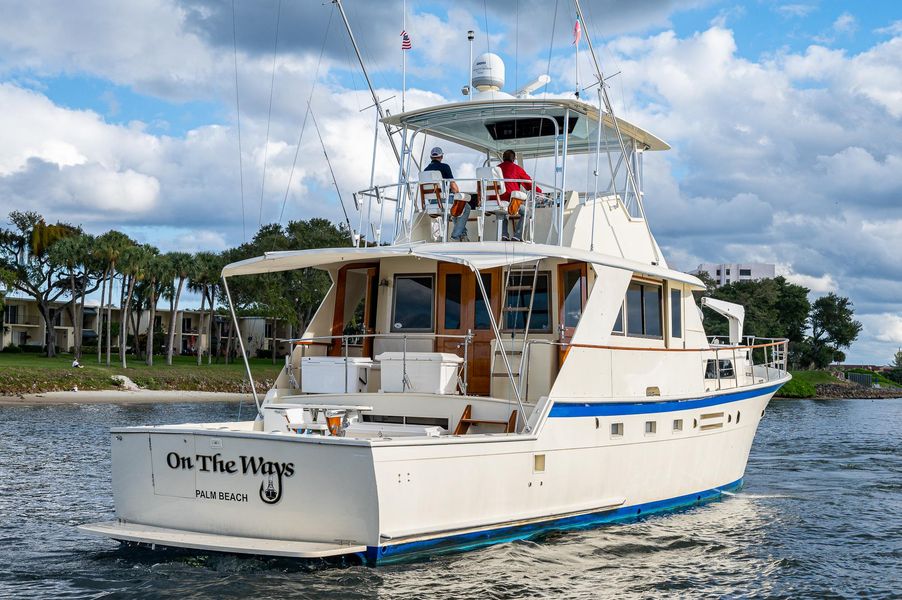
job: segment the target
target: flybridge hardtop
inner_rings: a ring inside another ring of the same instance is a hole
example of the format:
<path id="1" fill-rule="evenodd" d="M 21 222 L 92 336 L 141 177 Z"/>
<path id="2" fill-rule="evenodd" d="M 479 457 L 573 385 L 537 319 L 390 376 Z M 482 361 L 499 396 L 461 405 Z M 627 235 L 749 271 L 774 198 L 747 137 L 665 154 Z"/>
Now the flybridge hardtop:
<path id="1" fill-rule="evenodd" d="M 604 126 L 601 136 L 603 149 L 619 150 L 615 122 L 622 135 L 635 142 L 645 151 L 661 151 L 671 149 L 667 143 L 650 133 L 624 120 L 599 111 L 598 107 L 579 100 L 558 98 L 510 98 L 491 99 L 452 103 L 415 110 L 386 117 L 383 122 L 390 125 L 428 132 L 432 136 L 476 150 L 499 156 L 504 150 L 513 149 L 523 158 L 544 157 L 553 155 L 555 151 L 555 139 L 563 133 L 565 114 L 570 111 L 569 123 L 568 152 L 574 154 L 588 154 L 596 152 L 598 144 L 599 113 Z"/>
<path id="2" fill-rule="evenodd" d="M 407 256 L 467 265 L 478 270 L 511 266 L 548 258 L 554 258 L 621 269 L 652 277 L 664 278 L 687 284 L 692 289 L 705 289 L 704 283 L 695 276 L 656 265 L 644 264 L 634 260 L 605 255 L 577 248 L 540 244 L 531 244 L 517 247 L 501 242 L 486 242 L 482 244 L 462 246 L 458 244 L 421 242 L 380 247 L 315 249 L 309 250 L 269 252 L 262 256 L 230 264 L 223 268 L 221 276 L 226 277 L 274 272 L 312 267 L 325 267 L 392 257 Z"/>
<path id="3" fill-rule="evenodd" d="M 642 156 L 668 146 L 647 132 L 614 117 L 602 89 L 597 109 L 581 101 L 527 98 L 541 78 L 514 97 L 503 93 L 503 64 L 498 56 L 482 55 L 472 100 L 394 115 L 384 120 L 400 138 L 398 178 L 354 193 L 359 222 L 351 225 L 352 247 L 279 252 L 227 265 L 222 272 L 236 338 L 253 386 L 245 340 L 262 333 L 266 350 L 284 358 L 284 367 L 262 400 L 254 390 L 256 414 L 235 421 L 121 428 L 111 431 L 115 520 L 81 526 L 84 531 L 131 543 L 300 558 L 351 556 L 372 564 L 457 550 L 559 530 L 630 519 L 713 500 L 740 487 L 754 436 L 772 395 L 790 378 L 786 368 L 787 340 L 743 336 L 743 308 L 726 302 L 704 302 L 730 321 L 728 340 L 708 337 L 693 293 L 705 288 L 698 278 L 669 268 L 645 218 Z M 304 330 L 240 331 L 228 288 L 231 278 L 312 267 L 327 271 L 333 283 Z M 444 180 L 437 171 L 418 171 L 412 150 L 419 135 L 437 137 L 474 150 L 475 177 Z M 554 163 L 552 181 L 507 180 L 495 164 L 506 149 Z M 596 172 L 582 189 L 567 180 L 568 161 L 578 153 L 594 153 Z M 509 183 L 528 184 L 518 197 L 506 192 Z M 466 201 L 476 207 L 453 215 L 454 203 Z M 451 243 L 451 232 L 463 225 L 468 234 Z"/>

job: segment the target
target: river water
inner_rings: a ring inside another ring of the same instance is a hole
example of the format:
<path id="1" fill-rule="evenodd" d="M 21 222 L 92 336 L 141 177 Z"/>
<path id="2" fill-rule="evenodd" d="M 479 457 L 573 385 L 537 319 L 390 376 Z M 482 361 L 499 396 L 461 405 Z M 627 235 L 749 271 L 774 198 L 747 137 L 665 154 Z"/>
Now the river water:
<path id="1" fill-rule="evenodd" d="M 113 519 L 109 474 L 109 428 L 113 426 L 234 419 L 237 404 L 100 406 L 0 407 L 0 598 L 506 598 L 759 597 L 902 597 L 902 399 L 870 401 L 773 401 L 752 450 L 743 489 L 733 497 L 679 513 L 585 531 L 551 535 L 540 540 L 510 543 L 414 563 L 383 567 L 339 566 L 180 551 L 120 549 L 116 543 L 79 534 L 73 527 L 82 522 Z"/>

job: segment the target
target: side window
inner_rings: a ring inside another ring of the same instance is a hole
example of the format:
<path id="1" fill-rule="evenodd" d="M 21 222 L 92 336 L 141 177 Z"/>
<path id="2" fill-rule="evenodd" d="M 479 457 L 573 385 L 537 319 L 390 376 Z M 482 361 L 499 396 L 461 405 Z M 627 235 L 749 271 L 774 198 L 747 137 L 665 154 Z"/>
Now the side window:
<path id="1" fill-rule="evenodd" d="M 395 275 L 391 332 L 415 331 L 432 331 L 434 320 L 434 279 L 432 275 Z"/>
<path id="2" fill-rule="evenodd" d="M 681 291 L 677 289 L 670 289 L 670 296 L 671 324 L 671 337 L 682 338 L 682 312 Z"/>
<path id="3" fill-rule="evenodd" d="M 624 334 L 623 322 L 624 318 L 624 306 L 622 302 L 619 311 L 613 327 L 612 333 L 622 335 Z"/>
<path id="4" fill-rule="evenodd" d="M 663 337 L 662 300 L 662 286 L 654 284 L 638 283 L 632 283 L 627 290 L 626 299 L 626 327 L 627 335 L 631 336 L 659 338 Z"/>

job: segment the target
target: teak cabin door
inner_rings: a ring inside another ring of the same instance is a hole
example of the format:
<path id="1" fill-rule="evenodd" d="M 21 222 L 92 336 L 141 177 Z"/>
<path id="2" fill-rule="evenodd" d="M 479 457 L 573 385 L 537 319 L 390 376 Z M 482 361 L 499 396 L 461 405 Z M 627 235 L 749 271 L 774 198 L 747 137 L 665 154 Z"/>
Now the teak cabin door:
<path id="1" fill-rule="evenodd" d="M 333 314 L 332 336 L 375 333 L 376 315 L 376 304 L 378 284 L 378 263 L 359 263 L 343 266 L 337 274 L 335 302 Z M 372 358 L 373 344 L 373 337 L 363 337 L 349 342 L 350 346 L 356 348 L 353 354 Z M 342 356 L 345 351 L 340 337 L 335 337 L 329 346 L 328 356 Z M 355 352 L 357 347 L 361 348 L 359 354 Z"/>
<path id="2" fill-rule="evenodd" d="M 438 271 L 436 332 L 440 335 L 466 335 L 468 330 L 472 330 L 473 338 L 467 351 L 467 393 L 477 395 L 489 395 L 491 387 L 491 343 L 494 337 L 487 307 L 473 272 L 468 267 L 450 263 L 438 263 Z M 490 309 L 498 320 L 500 312 L 502 276 L 501 269 L 492 269 L 480 272 L 490 303 Z M 463 356 L 463 338 L 440 338 L 436 339 L 436 351 L 452 353 Z"/>

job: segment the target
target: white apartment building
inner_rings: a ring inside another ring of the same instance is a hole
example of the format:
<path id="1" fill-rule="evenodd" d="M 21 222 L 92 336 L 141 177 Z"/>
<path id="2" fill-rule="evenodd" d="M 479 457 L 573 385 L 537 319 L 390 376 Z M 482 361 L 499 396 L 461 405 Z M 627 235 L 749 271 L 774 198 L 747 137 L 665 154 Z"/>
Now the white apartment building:
<path id="1" fill-rule="evenodd" d="M 764 263 L 752 263 L 712 264 L 707 263 L 699 265 L 691 274 L 695 274 L 706 273 L 720 286 L 740 281 L 748 281 L 775 277 L 775 265 Z"/>

